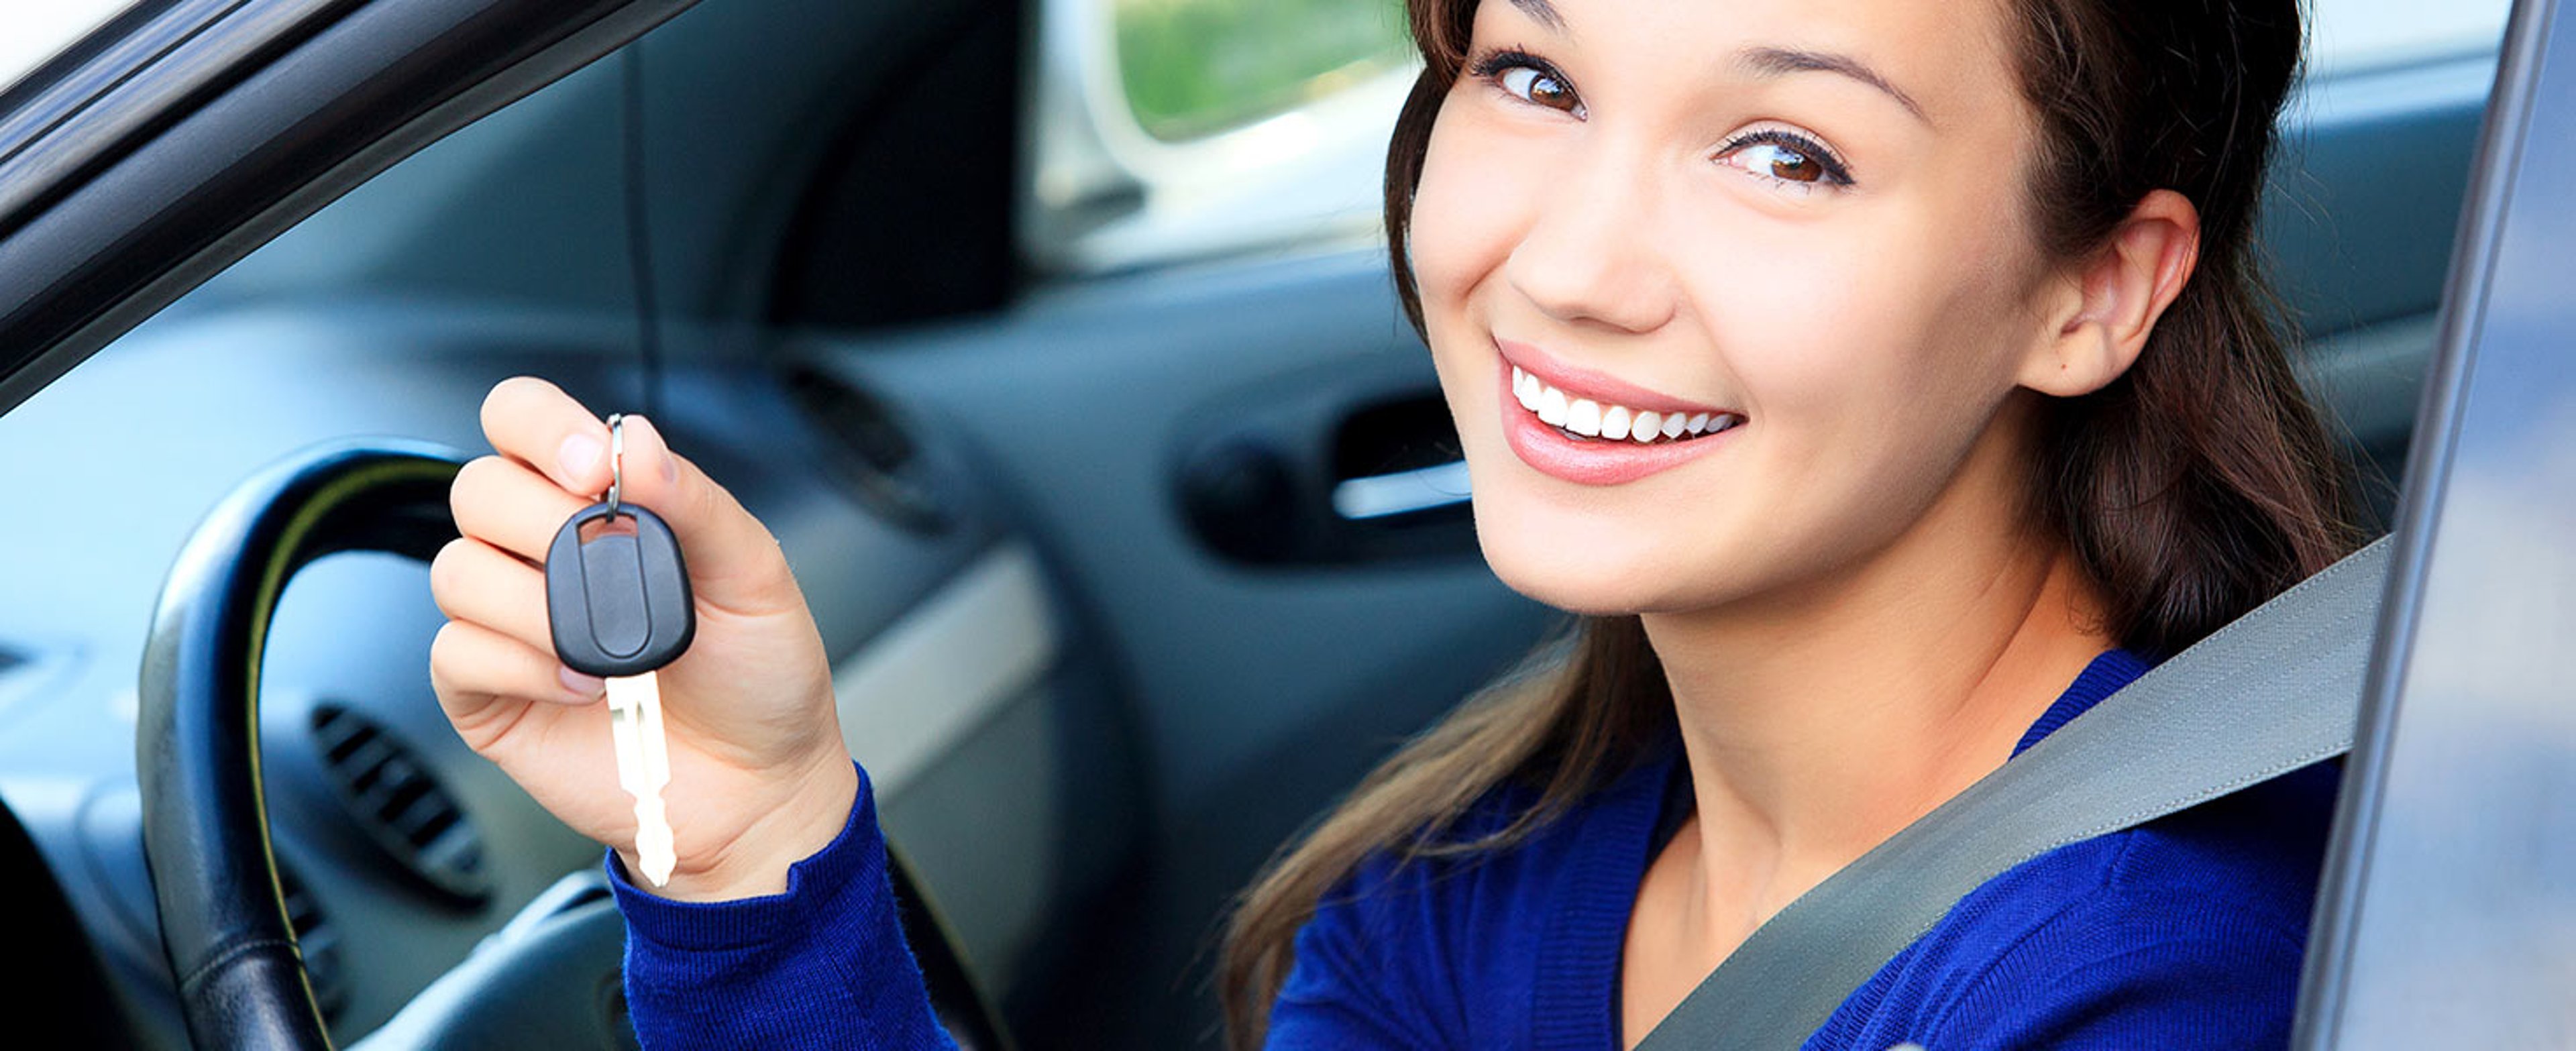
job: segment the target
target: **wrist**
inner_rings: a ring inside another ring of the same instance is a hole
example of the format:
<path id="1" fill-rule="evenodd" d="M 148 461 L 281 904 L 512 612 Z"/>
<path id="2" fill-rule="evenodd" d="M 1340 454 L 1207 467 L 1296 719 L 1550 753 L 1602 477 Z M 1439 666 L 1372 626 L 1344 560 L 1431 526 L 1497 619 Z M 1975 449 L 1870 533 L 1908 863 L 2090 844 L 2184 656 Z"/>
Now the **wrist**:
<path id="1" fill-rule="evenodd" d="M 679 901 L 718 902 L 773 895 L 785 892 L 790 868 L 828 847 L 849 824 L 859 789 L 859 774 L 845 753 L 819 760 L 800 777 L 786 799 L 768 808 L 727 845 L 701 858 L 682 857 L 668 884 L 650 889 L 654 895 Z M 630 872 L 639 871 L 630 847 L 618 851 Z"/>

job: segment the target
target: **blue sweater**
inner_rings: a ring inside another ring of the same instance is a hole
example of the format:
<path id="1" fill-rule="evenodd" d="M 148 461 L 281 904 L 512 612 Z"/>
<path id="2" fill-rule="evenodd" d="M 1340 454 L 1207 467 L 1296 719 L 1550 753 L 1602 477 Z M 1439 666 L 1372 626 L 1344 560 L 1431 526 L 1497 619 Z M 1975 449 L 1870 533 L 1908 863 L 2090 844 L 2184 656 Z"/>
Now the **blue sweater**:
<path id="1" fill-rule="evenodd" d="M 2137 828 L 2058 849 L 1988 882 L 1848 999 L 1805 1047 L 1878 1051 L 1909 1041 L 1940 1051 L 2012 1048 L 2276 1048 L 2287 1044 L 2302 951 L 2337 775 L 2325 764 Z M 1617 971 L 1625 927 L 1646 865 L 1690 804 L 1677 748 L 1666 749 L 1519 845 L 1468 859 L 1368 863 L 1326 898 L 1296 940 L 1296 962 L 1272 1014 L 1271 1048 L 1620 1048 Z M 839 840 L 793 869 L 785 894 L 725 904 L 677 904 L 635 889 L 611 853 L 609 871 L 629 927 L 626 979 L 636 1027 L 646 1047 L 916 1048 L 949 1046 L 929 1012 L 916 966 L 900 937 L 868 787 Z M 2143 660 L 2116 650 L 2094 661 L 2023 738 L 2016 754 L 2145 671 Z M 1457 832 L 1470 836 L 1499 827 L 1533 799 L 1524 789 L 1492 794 Z"/>

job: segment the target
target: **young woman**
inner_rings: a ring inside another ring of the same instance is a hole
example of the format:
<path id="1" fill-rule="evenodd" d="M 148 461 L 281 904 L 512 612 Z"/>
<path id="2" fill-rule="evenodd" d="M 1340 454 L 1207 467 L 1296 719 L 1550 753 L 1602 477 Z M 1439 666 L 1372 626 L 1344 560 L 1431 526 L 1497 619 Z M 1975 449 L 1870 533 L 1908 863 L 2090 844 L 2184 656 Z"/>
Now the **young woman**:
<path id="1" fill-rule="evenodd" d="M 1233 920 L 1221 975 L 1233 1043 L 1245 1047 L 1620 1047 L 1634 1044 L 1771 913 L 2149 667 L 2349 549 L 2333 457 L 2265 313 L 2248 238 L 2276 117 L 2299 60 L 2296 0 L 1729 0 L 1412 0 L 1425 68 L 1398 124 L 1386 203 L 1397 287 L 1428 342 L 1471 469 L 1483 553 L 1512 588 L 1589 618 L 1573 647 L 1474 700 L 1386 763 L 1252 887 Z M 630 927 L 630 1001 L 649 1044 L 894 1047 L 939 1040 L 891 913 L 869 793 L 840 743 L 821 644 L 774 540 L 640 419 L 627 432 L 627 497 L 663 513 L 687 546 L 701 616 L 695 648 L 665 672 L 679 869 L 649 892 L 611 863 Z M 1810 1047 L 2258 1047 L 2284 1044 L 2333 777 L 2315 769 L 2137 829 L 2061 849 L 1990 882 L 1847 1001 Z M 599 683 L 565 672 L 549 653 L 537 560 L 554 528 L 609 481 L 599 420 L 545 383 L 516 379 L 492 392 L 483 423 L 499 455 L 468 465 L 453 494 L 462 538 L 437 560 L 433 585 L 451 620 L 431 655 L 437 690 L 459 732 L 577 830 L 623 845 L 633 829 L 607 753 Z"/>

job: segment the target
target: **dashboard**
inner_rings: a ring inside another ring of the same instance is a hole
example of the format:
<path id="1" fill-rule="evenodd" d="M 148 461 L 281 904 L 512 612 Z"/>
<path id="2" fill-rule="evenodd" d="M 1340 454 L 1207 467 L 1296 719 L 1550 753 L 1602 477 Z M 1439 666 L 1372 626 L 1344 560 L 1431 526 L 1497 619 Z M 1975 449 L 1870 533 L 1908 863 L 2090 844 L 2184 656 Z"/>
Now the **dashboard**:
<path id="1" fill-rule="evenodd" d="M 20 822 L 143 1046 L 185 1047 L 144 858 L 135 774 L 136 677 L 161 579 L 197 520 L 239 480 L 300 447 L 366 435 L 417 437 L 480 453 L 477 407 L 491 383 L 518 372 L 546 375 L 595 406 L 635 404 L 631 317 L 500 313 L 409 301 L 179 310 L 154 320 L 0 420 L 0 487 L 10 506 L 0 537 L 0 799 Z M 937 446 L 911 442 L 900 463 L 885 463 L 885 449 L 842 441 L 831 414 L 867 412 L 881 442 L 895 411 L 822 377 L 785 385 L 763 370 L 736 368 L 686 376 L 687 400 L 662 407 L 662 425 L 780 536 L 830 645 L 853 748 L 878 776 L 888 830 L 910 844 L 927 883 L 1021 904 L 966 925 L 961 935 L 1002 960 L 1030 937 L 1047 885 L 994 889 L 941 840 L 959 797 L 1052 812 L 1025 773 L 1046 736 L 1006 732 L 1066 703 L 1069 661 L 1057 641 L 1061 614 L 1036 554 L 997 528 L 993 511 Z M 559 825 L 450 730 L 426 678 L 427 646 L 444 619 L 430 598 L 425 565 L 389 555 L 349 554 L 318 561 L 294 578 L 273 618 L 260 712 L 265 793 L 289 911 L 336 1041 L 371 1032 L 561 878 L 600 866 L 601 848 Z M 1010 872 L 1059 872 L 1049 827 L 983 829 L 973 849 Z"/>

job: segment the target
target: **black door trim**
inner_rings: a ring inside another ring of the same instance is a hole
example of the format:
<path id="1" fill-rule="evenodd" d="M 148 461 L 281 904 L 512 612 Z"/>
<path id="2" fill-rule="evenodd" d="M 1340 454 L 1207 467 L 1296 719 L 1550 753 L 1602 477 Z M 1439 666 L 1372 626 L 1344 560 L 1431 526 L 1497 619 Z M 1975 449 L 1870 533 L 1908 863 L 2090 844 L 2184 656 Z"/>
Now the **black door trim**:
<path id="1" fill-rule="evenodd" d="M 431 142 L 583 66 L 694 4 L 688 0 L 258 0 L 233 8 L 224 19 L 260 19 L 270 43 L 208 27 L 164 50 L 125 82 L 43 131 L 14 161 L 32 161 L 52 151 L 99 150 L 97 163 L 53 165 L 40 172 L 0 166 L 0 201 L 27 201 L 25 212 L 0 222 L 0 412 L 7 411 L 123 332 L 325 204 Z M 123 127 L 109 143 L 78 141 L 81 133 Z"/>

